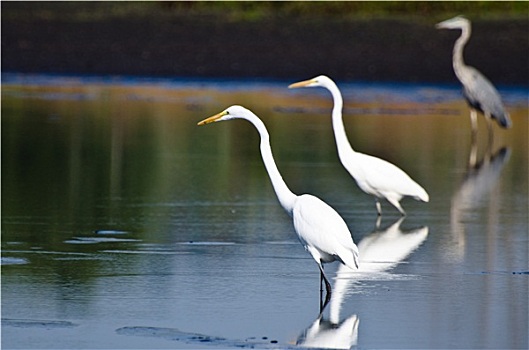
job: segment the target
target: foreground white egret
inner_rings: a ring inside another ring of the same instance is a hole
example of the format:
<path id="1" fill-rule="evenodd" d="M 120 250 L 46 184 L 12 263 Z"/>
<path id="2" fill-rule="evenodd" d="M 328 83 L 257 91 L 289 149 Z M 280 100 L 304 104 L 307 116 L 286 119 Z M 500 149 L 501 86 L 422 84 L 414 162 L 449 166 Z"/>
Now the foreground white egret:
<path id="1" fill-rule="evenodd" d="M 318 265 L 321 273 L 321 277 L 325 282 L 327 294 L 326 303 L 329 299 L 331 294 L 331 286 L 324 274 L 322 264 L 338 260 L 352 269 L 358 269 L 358 249 L 353 241 L 352 236 L 344 220 L 335 210 L 319 198 L 308 194 L 296 195 L 290 190 L 280 174 L 273 157 L 269 139 L 269 134 L 263 122 L 251 111 L 241 106 L 231 106 L 222 112 L 199 122 L 198 125 L 234 119 L 244 119 L 253 124 L 259 133 L 261 138 L 260 145 L 261 155 L 265 166 L 280 204 L 292 218 L 295 230 L 301 243 L 312 256 Z"/>
<path id="2" fill-rule="evenodd" d="M 340 91 L 334 82 L 326 76 L 321 75 L 312 79 L 292 84 L 288 88 L 311 87 L 323 87 L 327 89 L 331 92 L 334 102 L 334 106 L 332 112 L 332 123 L 338 151 L 339 158 L 342 164 L 355 180 L 358 186 L 366 193 L 375 197 L 378 216 L 382 213 L 379 199 L 384 198 L 390 203 L 397 208 L 402 215 L 406 215 L 399 202 L 406 195 L 425 202 L 429 202 L 429 197 L 426 191 L 418 184 L 414 181 L 401 169 L 385 160 L 379 158 L 354 151 L 347 138 L 342 118 L 343 99 Z"/>
<path id="3" fill-rule="evenodd" d="M 473 137 L 477 132 L 477 111 L 483 113 L 486 118 L 489 130 L 489 136 L 492 136 L 492 126 L 491 119 L 495 119 L 502 128 L 508 128 L 512 125 L 509 115 L 506 111 L 498 92 L 489 80 L 473 67 L 466 65 L 463 59 L 463 49 L 470 37 L 471 31 L 471 24 L 469 20 L 461 16 L 457 16 L 453 18 L 436 24 L 437 29 L 459 29 L 462 31 L 461 35 L 457 40 L 453 49 L 453 68 L 456 75 L 462 84 L 464 96 L 470 107 L 470 112 L 472 131 Z"/>

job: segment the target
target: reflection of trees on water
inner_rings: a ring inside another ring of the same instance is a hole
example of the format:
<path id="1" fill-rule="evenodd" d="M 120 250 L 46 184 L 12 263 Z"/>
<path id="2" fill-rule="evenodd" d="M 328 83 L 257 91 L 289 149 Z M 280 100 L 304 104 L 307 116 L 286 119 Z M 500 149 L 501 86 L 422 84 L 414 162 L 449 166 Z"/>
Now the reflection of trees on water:
<path id="1" fill-rule="evenodd" d="M 358 245 L 360 258 L 360 266 L 358 270 L 352 270 L 342 264 L 339 265 L 330 301 L 328 305 L 328 317 L 324 316 L 325 309 L 310 326 L 302 332 L 297 341 L 297 345 L 312 348 L 322 348 L 349 349 L 357 344 L 358 338 L 359 316 L 353 314 L 341 320 L 340 315 L 342 305 L 346 297 L 354 292 L 354 285 L 358 285 L 362 280 L 377 279 L 377 273 L 382 273 L 392 268 L 402 261 L 421 245 L 428 236 L 428 226 L 404 232 L 399 228 L 405 218 L 403 217 L 385 229 L 377 229 L 360 241 Z"/>
<path id="2" fill-rule="evenodd" d="M 498 220 L 501 195 L 498 193 L 491 195 L 500 177 L 501 172 L 509 160 L 511 152 L 510 148 L 504 147 L 499 148 L 496 152 L 492 153 L 492 145 L 490 141 L 482 159 L 478 162 L 478 148 L 476 139 L 473 137 L 470 151 L 467 171 L 459 187 L 452 197 L 451 203 L 450 218 L 451 230 L 455 245 L 452 250 L 453 256 L 451 258 L 462 259 L 465 253 L 466 241 L 466 223 L 470 221 L 476 214 L 476 210 L 482 206 L 484 200 L 488 200 L 489 204 L 487 216 L 487 227 L 494 227 L 492 224 Z"/>

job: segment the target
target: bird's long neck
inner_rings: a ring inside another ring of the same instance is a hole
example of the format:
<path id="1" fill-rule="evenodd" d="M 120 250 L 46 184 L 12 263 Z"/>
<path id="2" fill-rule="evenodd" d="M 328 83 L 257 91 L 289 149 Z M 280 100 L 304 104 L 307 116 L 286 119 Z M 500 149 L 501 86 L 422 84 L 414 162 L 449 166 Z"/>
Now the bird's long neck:
<path id="1" fill-rule="evenodd" d="M 274 160 L 270 144 L 269 134 L 264 124 L 259 118 L 255 117 L 255 118 L 248 119 L 257 129 L 261 137 L 260 146 L 261 155 L 273 187 L 279 201 L 281 205 L 291 217 L 295 201 L 297 197 L 288 187 L 281 175 Z"/>
<path id="2" fill-rule="evenodd" d="M 463 49 L 469 39 L 471 32 L 470 25 L 461 27 L 462 32 L 461 36 L 457 40 L 454 46 L 453 51 L 453 68 L 456 75 L 460 81 L 464 81 L 464 76 L 463 71 L 466 66 L 463 57 Z"/>
<path id="3" fill-rule="evenodd" d="M 332 112 L 332 123 L 338 151 L 340 158 L 350 156 L 351 153 L 355 153 L 349 142 L 346 134 L 342 116 L 343 103 L 343 99 L 341 93 L 338 88 L 335 84 L 331 84 L 326 88 L 331 92 L 333 99 L 334 104 Z"/>

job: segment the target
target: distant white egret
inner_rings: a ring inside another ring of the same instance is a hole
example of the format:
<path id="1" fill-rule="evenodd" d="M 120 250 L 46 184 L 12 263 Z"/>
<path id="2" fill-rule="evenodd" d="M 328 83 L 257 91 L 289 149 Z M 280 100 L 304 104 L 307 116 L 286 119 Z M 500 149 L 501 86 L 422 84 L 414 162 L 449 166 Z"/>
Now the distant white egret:
<path id="1" fill-rule="evenodd" d="M 327 89 L 331 92 L 334 102 L 332 113 L 332 123 L 339 157 L 342 164 L 355 180 L 360 189 L 366 193 L 375 197 L 378 215 L 382 215 L 381 206 L 379 199 L 385 198 L 390 203 L 399 210 L 402 215 L 406 215 L 404 210 L 399 203 L 404 196 L 409 196 L 425 202 L 429 202 L 429 197 L 426 191 L 418 184 L 414 181 L 401 169 L 385 160 L 379 158 L 354 151 L 349 142 L 346 134 L 342 118 L 343 99 L 340 91 L 334 82 L 326 76 L 321 75 L 312 79 L 296 83 L 290 85 L 289 88 L 310 87 L 323 87 Z"/>
<path id="2" fill-rule="evenodd" d="M 222 112 L 199 122 L 198 125 L 234 119 L 244 119 L 252 123 L 259 133 L 261 138 L 260 145 L 261 156 L 280 204 L 292 218 L 295 230 L 301 243 L 312 256 L 318 265 L 321 273 L 321 277 L 325 282 L 327 295 L 326 302 L 330 299 L 331 292 L 331 286 L 324 273 L 322 264 L 338 260 L 352 269 L 358 269 L 358 249 L 353 241 L 352 236 L 344 220 L 335 210 L 319 198 L 308 194 L 296 195 L 290 190 L 280 174 L 273 157 L 269 139 L 269 134 L 263 122 L 251 111 L 241 106 L 231 106 Z"/>
<path id="3" fill-rule="evenodd" d="M 472 131 L 473 137 L 477 131 L 477 111 L 483 113 L 487 120 L 489 131 L 489 136 L 492 136 L 492 127 L 491 118 L 496 120 L 501 127 L 508 128 L 512 125 L 509 115 L 506 111 L 498 92 L 489 80 L 476 69 L 466 65 L 463 59 L 463 49 L 470 37 L 471 31 L 471 24 L 469 20 L 461 16 L 457 16 L 453 18 L 436 24 L 436 28 L 441 29 L 459 29 L 462 31 L 461 35 L 457 40 L 453 49 L 453 68 L 456 75 L 462 84 L 464 96 L 470 107 L 470 112 Z"/>

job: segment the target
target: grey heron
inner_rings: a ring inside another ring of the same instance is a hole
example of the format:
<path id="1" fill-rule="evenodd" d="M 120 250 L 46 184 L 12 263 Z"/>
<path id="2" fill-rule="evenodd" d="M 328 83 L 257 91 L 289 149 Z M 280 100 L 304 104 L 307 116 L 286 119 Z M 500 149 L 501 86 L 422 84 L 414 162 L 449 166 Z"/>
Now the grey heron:
<path id="1" fill-rule="evenodd" d="M 473 138 L 477 132 L 477 111 L 481 112 L 487 120 L 489 132 L 489 137 L 492 137 L 492 124 L 491 119 L 495 119 L 501 127 L 506 128 L 511 127 L 511 121 L 498 92 L 491 82 L 481 73 L 476 69 L 465 64 L 463 57 L 463 49 L 470 37 L 471 31 L 471 24 L 469 20 L 461 16 L 457 16 L 436 24 L 436 29 L 460 29 L 462 33 L 455 43 L 453 50 L 453 68 L 456 75 L 463 86 L 463 93 L 466 100 L 470 107 L 470 114 Z"/>

